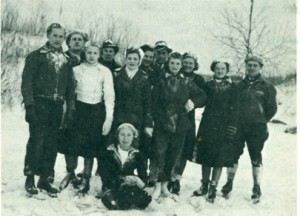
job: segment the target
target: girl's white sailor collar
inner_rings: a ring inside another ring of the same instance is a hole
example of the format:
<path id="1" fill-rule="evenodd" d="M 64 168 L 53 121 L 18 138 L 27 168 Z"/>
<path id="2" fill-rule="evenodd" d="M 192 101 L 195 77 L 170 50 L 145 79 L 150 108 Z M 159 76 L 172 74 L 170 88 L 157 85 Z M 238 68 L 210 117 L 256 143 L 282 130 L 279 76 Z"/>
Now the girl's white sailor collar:
<path id="1" fill-rule="evenodd" d="M 106 148 L 108 149 L 106 150 L 111 150 L 117 153 L 118 153 L 117 149 L 115 145 L 116 144 L 112 144 Z M 131 154 L 135 152 L 139 152 L 140 151 L 131 146 L 129 150 L 127 151 Z"/>

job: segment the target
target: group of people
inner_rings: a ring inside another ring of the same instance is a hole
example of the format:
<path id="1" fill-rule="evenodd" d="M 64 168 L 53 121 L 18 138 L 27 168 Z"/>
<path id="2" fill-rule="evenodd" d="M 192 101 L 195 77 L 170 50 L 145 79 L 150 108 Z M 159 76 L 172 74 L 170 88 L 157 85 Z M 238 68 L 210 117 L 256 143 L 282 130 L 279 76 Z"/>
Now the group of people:
<path id="1" fill-rule="evenodd" d="M 47 43 L 27 56 L 23 72 L 21 89 L 26 112 L 25 119 L 29 124 L 30 135 L 26 150 L 24 172 L 26 177 L 25 188 L 29 197 L 38 193 L 37 188 L 46 191 L 51 197 L 55 197 L 71 183 L 78 194 L 85 194 L 89 191 L 94 159 L 97 158 L 97 167 L 95 175 L 101 176 L 102 187 L 99 197 L 107 208 L 112 209 L 146 208 L 151 201 L 163 197 L 176 198 L 180 191 L 180 182 L 188 159 L 202 165 L 202 178 L 200 188 L 193 193 L 194 197 L 208 195 L 208 200 L 213 202 L 216 196 L 216 190 L 223 166 L 228 168 L 227 182 L 222 188 L 222 192 L 225 197 L 231 192 L 239 158 L 246 142 L 251 159 L 254 185 L 251 199 L 258 199 L 261 195 L 262 150 L 268 137 L 267 123 L 275 114 L 277 109 L 275 88 L 261 77 L 262 59 L 256 56 L 247 56 L 245 60 L 246 76 L 240 83 L 233 83 L 228 75 L 231 66 L 225 61 L 213 61 L 210 68 L 213 73 L 212 79 L 206 82 L 203 77 L 195 72 L 199 67 L 197 57 L 189 52 L 181 54 L 172 50 L 165 41 L 159 41 L 153 46 L 147 44 L 140 47 L 127 49 L 125 55 L 125 66 L 120 66 L 114 59 L 120 48 L 110 40 L 104 41 L 101 47 L 97 44 L 89 42 L 88 35 L 79 31 L 72 31 L 66 37 L 66 31 L 59 23 L 53 23 L 47 29 Z M 64 154 L 67 174 L 60 184 L 59 190 L 52 186 L 54 179 L 54 169 L 57 152 Z M 195 109 L 205 107 L 199 129 L 196 135 Z M 84 158 L 84 169 L 76 174 L 79 155 Z M 145 187 L 154 187 L 151 196 L 145 191 Z M 62 45 L 65 39 L 69 51 L 63 52 Z M 34 176 L 40 176 L 36 187 Z"/>

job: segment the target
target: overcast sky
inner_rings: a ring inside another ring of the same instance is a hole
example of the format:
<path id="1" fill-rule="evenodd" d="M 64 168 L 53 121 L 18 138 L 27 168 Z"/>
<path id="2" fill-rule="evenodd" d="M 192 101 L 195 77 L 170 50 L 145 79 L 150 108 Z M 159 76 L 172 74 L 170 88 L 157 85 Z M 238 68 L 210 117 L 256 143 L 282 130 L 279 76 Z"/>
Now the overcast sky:
<path id="1" fill-rule="evenodd" d="M 250 0 L 151 0 L 87 0 L 83 1 L 73 0 L 53 0 L 49 1 L 44 1 L 44 7 L 47 11 L 49 23 L 59 21 L 63 24 L 69 24 L 79 17 L 82 12 L 89 17 L 110 13 L 117 17 L 130 21 L 139 30 L 141 43 L 148 43 L 153 44 L 158 40 L 165 40 L 168 44 L 174 50 L 182 52 L 191 51 L 197 54 L 201 65 L 201 70 L 208 71 L 209 65 L 212 60 L 218 58 L 223 55 L 222 50 L 219 50 L 207 29 L 216 26 L 214 19 L 223 8 L 227 7 L 232 8 L 236 8 L 241 11 L 248 10 Z M 292 33 L 291 40 L 296 43 L 295 29 L 296 23 L 296 10 L 295 1 L 291 0 L 276 0 L 268 1 L 256 0 L 254 11 L 264 10 L 265 22 L 272 28 L 288 25 L 288 29 Z M 41 2 L 37 0 L 22 0 L 18 2 L 24 8 L 23 12 L 26 13 L 27 9 L 34 7 L 36 2 Z M 63 17 L 58 21 L 59 8 L 62 4 L 63 11 Z M 295 50 L 290 50 L 293 55 Z"/>

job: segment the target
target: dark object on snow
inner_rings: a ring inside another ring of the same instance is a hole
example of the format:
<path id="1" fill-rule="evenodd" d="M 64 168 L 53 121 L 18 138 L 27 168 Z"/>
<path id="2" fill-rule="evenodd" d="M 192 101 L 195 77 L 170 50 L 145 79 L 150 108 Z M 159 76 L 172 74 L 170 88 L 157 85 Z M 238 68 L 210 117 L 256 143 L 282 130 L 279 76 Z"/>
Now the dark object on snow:
<path id="1" fill-rule="evenodd" d="M 297 134 L 297 127 L 290 127 L 285 129 L 285 133 L 293 134 Z"/>
<path id="2" fill-rule="evenodd" d="M 150 203 L 152 199 L 147 193 L 147 192 L 141 189 L 136 186 L 132 186 L 124 184 L 123 185 L 122 184 L 118 190 L 116 190 L 110 189 L 106 191 L 101 200 L 102 202 L 108 209 L 113 210 L 124 210 L 129 209 L 135 206 L 136 207 L 140 209 L 145 209 Z"/>
<path id="3" fill-rule="evenodd" d="M 269 122 L 276 124 L 280 124 L 287 125 L 286 123 L 280 120 L 276 119 L 273 119 Z"/>

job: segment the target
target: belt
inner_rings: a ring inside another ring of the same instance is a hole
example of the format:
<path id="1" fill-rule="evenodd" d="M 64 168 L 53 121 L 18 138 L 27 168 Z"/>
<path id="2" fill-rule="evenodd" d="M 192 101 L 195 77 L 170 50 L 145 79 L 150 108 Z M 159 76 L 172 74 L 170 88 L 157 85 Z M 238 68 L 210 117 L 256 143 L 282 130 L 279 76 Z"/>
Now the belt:
<path id="1" fill-rule="evenodd" d="M 36 97 L 44 98 L 47 99 L 58 102 L 63 102 L 65 99 L 65 97 L 61 95 L 59 95 L 55 93 L 55 94 L 49 96 L 47 95 L 36 95 Z"/>

